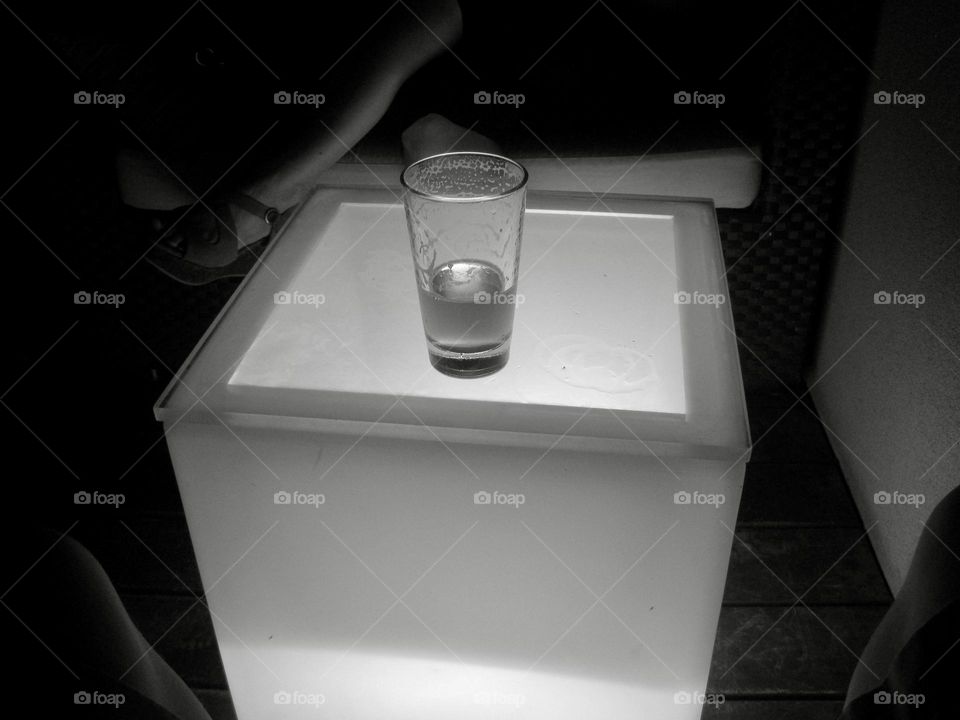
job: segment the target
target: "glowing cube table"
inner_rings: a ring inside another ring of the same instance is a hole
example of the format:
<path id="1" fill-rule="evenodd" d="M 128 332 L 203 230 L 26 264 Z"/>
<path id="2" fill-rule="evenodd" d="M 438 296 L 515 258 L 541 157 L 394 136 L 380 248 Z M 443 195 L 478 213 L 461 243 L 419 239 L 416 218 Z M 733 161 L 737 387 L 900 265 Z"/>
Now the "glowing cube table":
<path id="1" fill-rule="evenodd" d="M 750 446 L 736 344 L 713 205 L 703 201 L 545 193 L 528 195 L 514 336 L 508 367 L 488 378 L 465 380 L 443 376 L 429 366 L 402 207 L 390 190 L 322 188 L 300 209 L 233 297 L 156 406 L 165 431 L 230 688 L 240 720 L 310 716 L 364 720 L 509 717 L 543 719 L 698 718 L 711 658 L 742 481 Z"/>

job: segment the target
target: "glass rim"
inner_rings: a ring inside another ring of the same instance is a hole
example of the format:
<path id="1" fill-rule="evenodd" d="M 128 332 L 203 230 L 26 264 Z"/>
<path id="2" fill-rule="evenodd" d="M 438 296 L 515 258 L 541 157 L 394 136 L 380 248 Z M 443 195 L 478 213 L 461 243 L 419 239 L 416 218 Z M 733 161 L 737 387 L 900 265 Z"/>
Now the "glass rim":
<path id="1" fill-rule="evenodd" d="M 526 168 L 517 161 L 498 154 L 492 153 L 469 151 L 454 151 L 432 155 L 416 161 L 404 168 L 400 176 L 401 184 L 404 189 L 420 197 L 440 202 L 459 203 L 472 203 L 503 199 L 524 189 L 529 178 L 529 174 Z M 481 195 L 465 197 L 455 197 L 426 192 L 412 187 L 407 183 L 406 176 L 408 171 L 422 164 L 436 159 L 457 156 L 467 156 L 496 158 L 519 168 L 522 172 L 522 178 L 508 190 L 494 195 Z"/>

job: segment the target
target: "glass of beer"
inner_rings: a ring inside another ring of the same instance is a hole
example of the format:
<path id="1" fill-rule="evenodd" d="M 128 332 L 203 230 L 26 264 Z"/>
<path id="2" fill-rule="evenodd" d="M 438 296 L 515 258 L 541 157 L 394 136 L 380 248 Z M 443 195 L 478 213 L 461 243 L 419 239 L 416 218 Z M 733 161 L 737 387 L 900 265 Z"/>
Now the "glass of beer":
<path id="1" fill-rule="evenodd" d="M 522 298 L 516 293 L 528 172 L 519 163 L 499 155 L 470 152 L 452 152 L 425 158 L 410 165 L 403 172 L 404 201 L 422 317 L 430 362 L 438 371 L 454 377 L 469 378 L 488 376 L 504 367 L 508 360 L 515 310 Z"/>

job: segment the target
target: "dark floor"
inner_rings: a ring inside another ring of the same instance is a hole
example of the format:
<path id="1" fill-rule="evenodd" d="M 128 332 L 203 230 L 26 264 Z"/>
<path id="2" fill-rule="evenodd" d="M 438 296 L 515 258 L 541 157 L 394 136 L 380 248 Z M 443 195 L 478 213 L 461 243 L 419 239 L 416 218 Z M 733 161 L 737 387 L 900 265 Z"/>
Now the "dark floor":
<path id="1" fill-rule="evenodd" d="M 800 403 L 782 418 L 784 407 L 768 394 L 747 392 L 755 448 L 747 472 L 708 685 L 712 692 L 725 694 L 727 702 L 716 710 L 707 705 L 702 717 L 749 719 L 770 718 L 816 720 L 836 719 L 858 656 L 892 599 L 825 434 L 813 413 Z"/>
<path id="2" fill-rule="evenodd" d="M 751 384 L 749 401 L 755 449 L 748 467 L 709 682 L 709 692 L 724 694 L 726 702 L 717 708 L 706 706 L 703 717 L 732 718 L 835 719 L 858 654 L 892 600 L 827 440 L 814 415 L 800 403 L 783 416 L 793 399 L 787 391 L 754 390 Z M 114 580 L 132 617 L 150 642 L 159 641 L 158 650 L 185 679 L 217 719 L 234 717 L 209 616 L 193 595 L 202 591 L 174 480 L 161 443 L 144 461 L 152 476 L 151 509 L 124 513 L 123 521 L 80 522 L 72 533 L 96 554 Z"/>

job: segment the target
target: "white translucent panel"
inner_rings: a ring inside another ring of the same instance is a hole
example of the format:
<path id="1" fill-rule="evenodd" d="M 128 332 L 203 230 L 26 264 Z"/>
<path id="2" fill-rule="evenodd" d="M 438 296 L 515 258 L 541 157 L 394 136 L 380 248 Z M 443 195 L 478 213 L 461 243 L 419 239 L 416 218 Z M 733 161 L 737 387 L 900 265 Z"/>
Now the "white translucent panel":
<path id="1" fill-rule="evenodd" d="M 694 720 L 701 707 L 674 699 L 704 693 L 723 590 L 743 474 L 743 463 L 652 458 L 462 444 L 348 437 L 260 428 L 181 423 L 169 433 L 190 530 L 239 719 L 322 716 L 377 720 L 383 717 L 434 719 L 493 717 L 502 712 L 532 720 L 651 717 Z M 299 693 L 299 708 L 277 707 L 275 693 Z M 696 492 L 714 502 L 677 503 L 677 492 Z M 497 494 L 505 502 L 478 503 L 478 493 Z M 291 503 L 277 502 L 277 493 L 289 493 Z M 324 696 L 318 711 L 308 696 Z"/>
<path id="2" fill-rule="evenodd" d="M 506 368 L 487 378 L 472 380 L 450 378 L 432 369 L 427 356 L 402 206 L 344 203 L 318 236 L 313 249 L 289 281 L 277 290 L 288 304 L 275 304 L 230 381 L 231 385 L 318 391 L 367 392 L 371 389 L 393 395 L 491 402 L 515 402 L 683 414 L 685 410 L 683 372 L 673 221 L 669 216 L 531 210 L 527 215 L 522 239 L 521 274 L 510 361 Z"/>
<path id="3" fill-rule="evenodd" d="M 517 308 L 510 361 L 502 371 L 482 379 L 456 379 L 440 374 L 429 365 L 402 208 L 391 190 L 321 189 L 303 205 L 229 303 L 157 405 L 157 417 L 171 424 L 188 418 L 260 416 L 327 431 L 407 438 L 429 436 L 447 441 L 747 459 L 749 446 L 738 354 L 714 210 L 709 202 L 609 196 L 600 203 L 592 195 L 529 193 L 518 289 L 523 301 Z"/>

